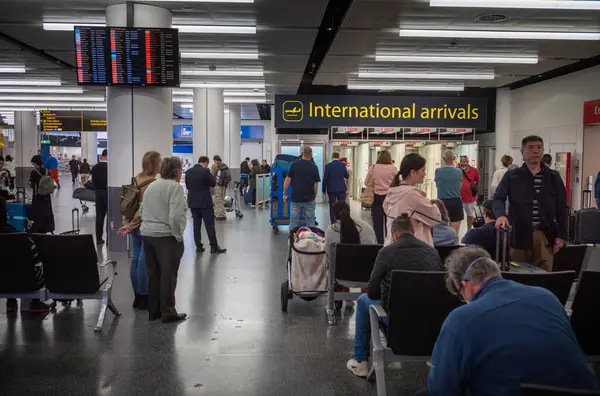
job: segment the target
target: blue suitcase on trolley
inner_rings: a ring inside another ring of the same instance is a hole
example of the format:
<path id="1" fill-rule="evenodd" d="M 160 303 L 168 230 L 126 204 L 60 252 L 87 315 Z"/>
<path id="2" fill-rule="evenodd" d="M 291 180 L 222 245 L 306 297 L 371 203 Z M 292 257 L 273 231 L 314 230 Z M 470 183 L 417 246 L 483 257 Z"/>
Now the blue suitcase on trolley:
<path id="1" fill-rule="evenodd" d="M 31 204 L 25 203 L 7 203 L 6 206 L 7 211 L 8 223 L 18 230 L 18 231 L 25 232 L 27 231 L 29 227 L 28 225 L 30 216 L 31 208 Z"/>

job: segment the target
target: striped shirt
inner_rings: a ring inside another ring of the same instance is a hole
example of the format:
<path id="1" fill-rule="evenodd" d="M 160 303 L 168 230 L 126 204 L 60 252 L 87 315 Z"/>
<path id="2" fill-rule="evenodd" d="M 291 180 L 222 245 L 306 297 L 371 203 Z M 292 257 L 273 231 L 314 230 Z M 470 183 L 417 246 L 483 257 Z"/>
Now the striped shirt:
<path id="1" fill-rule="evenodd" d="M 541 190 L 542 184 L 543 174 L 540 170 L 540 172 L 534 175 L 533 176 L 534 198 L 533 202 L 532 215 L 532 224 L 534 229 L 538 229 L 540 225 L 539 203 L 537 198 Z"/>

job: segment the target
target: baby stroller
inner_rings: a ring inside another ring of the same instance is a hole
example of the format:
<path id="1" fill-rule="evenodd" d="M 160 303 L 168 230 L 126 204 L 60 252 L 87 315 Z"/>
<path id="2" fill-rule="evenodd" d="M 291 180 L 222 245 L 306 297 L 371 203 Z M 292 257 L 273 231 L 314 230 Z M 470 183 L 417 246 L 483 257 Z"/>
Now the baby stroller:
<path id="1" fill-rule="evenodd" d="M 300 227 L 290 231 L 289 242 L 289 251 L 286 264 L 287 270 L 287 280 L 282 283 L 281 288 L 281 306 L 282 312 L 287 313 L 288 300 L 292 299 L 294 294 L 306 301 L 311 301 L 326 293 L 328 288 L 327 257 L 324 247 L 324 242 L 298 238 L 303 232 L 312 232 L 319 238 L 324 238 L 324 231 L 316 227 Z"/>

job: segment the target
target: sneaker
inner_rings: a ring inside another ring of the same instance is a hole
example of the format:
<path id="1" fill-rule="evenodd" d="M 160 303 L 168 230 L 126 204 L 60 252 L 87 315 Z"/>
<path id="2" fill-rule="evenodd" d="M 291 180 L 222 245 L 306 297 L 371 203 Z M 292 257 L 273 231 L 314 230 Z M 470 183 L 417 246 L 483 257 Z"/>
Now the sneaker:
<path id="1" fill-rule="evenodd" d="M 211 247 L 211 254 L 219 254 L 224 253 L 228 250 L 226 249 L 224 249 L 218 246 L 213 246 L 215 247 Z"/>
<path id="2" fill-rule="evenodd" d="M 223 217 L 225 216 L 221 217 L 216 217 L 215 220 L 219 221 L 223 221 L 227 220 L 227 217 Z"/>
<path id="3" fill-rule="evenodd" d="M 365 361 L 359 362 L 354 359 L 350 359 L 347 363 L 347 369 L 349 370 L 355 375 L 359 377 L 367 377 L 369 373 L 370 369 L 370 367 L 368 361 Z"/>
<path id="4" fill-rule="evenodd" d="M 18 310 L 18 304 L 17 299 L 7 299 L 6 304 L 6 309 L 7 313 L 12 312 L 17 312 Z"/>
<path id="5" fill-rule="evenodd" d="M 196 252 L 197 254 L 199 253 L 203 253 L 207 250 L 202 246 L 196 248 Z"/>

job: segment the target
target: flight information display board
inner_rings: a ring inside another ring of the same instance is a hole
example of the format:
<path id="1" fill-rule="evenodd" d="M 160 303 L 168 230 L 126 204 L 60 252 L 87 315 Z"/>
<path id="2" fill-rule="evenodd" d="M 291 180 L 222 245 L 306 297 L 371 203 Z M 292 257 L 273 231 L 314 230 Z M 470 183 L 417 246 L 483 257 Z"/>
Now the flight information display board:
<path id="1" fill-rule="evenodd" d="M 62 111 L 40 110 L 40 126 L 41 132 L 103 132 L 107 130 L 106 112 L 98 111 Z"/>
<path id="2" fill-rule="evenodd" d="M 74 27 L 77 69 L 77 79 L 79 84 L 114 85 L 130 85 L 178 87 L 180 83 L 180 67 L 178 29 L 148 28 L 99 27 Z"/>

